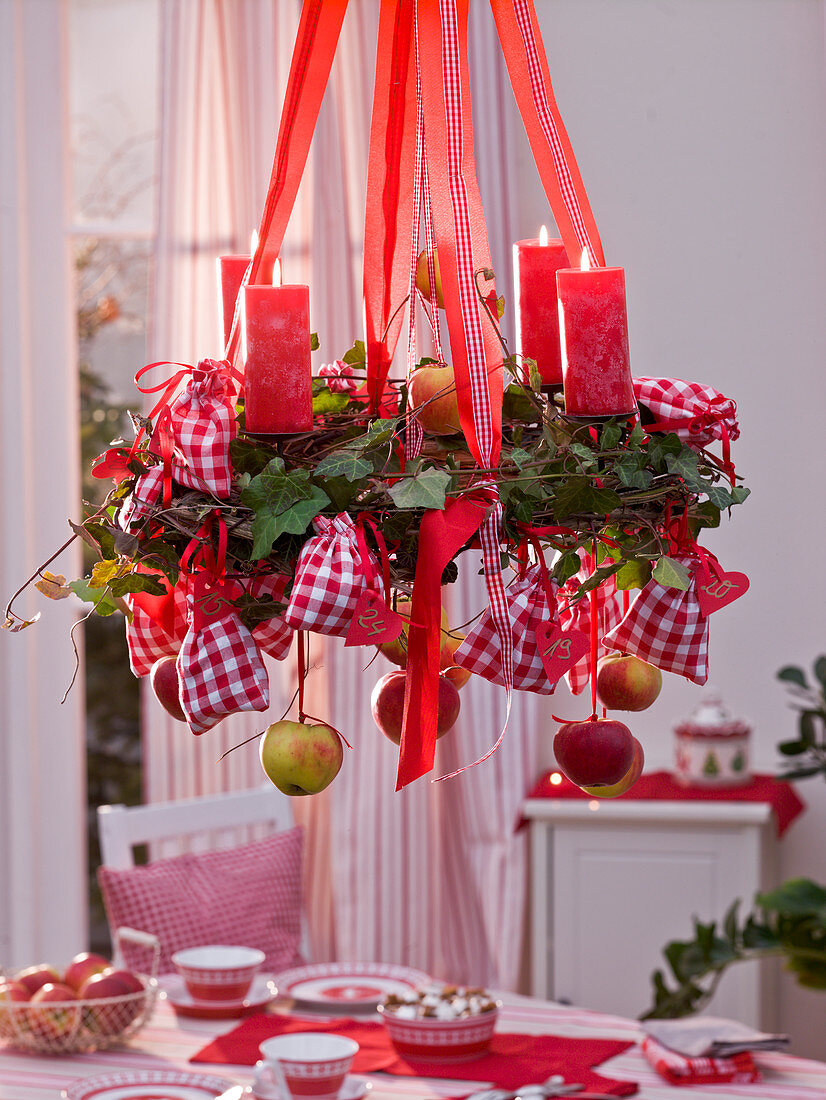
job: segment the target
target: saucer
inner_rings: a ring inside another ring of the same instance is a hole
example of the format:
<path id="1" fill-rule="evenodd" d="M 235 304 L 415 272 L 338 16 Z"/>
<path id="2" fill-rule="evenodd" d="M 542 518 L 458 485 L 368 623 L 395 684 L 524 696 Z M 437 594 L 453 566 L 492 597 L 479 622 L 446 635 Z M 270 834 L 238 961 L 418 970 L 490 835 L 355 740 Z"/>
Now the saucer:
<path id="1" fill-rule="evenodd" d="M 277 989 L 270 974 L 259 974 L 254 978 L 248 994 L 243 1000 L 221 1001 L 206 1001 L 193 998 L 186 988 L 182 978 L 175 974 L 166 974 L 158 979 L 160 989 L 178 1015 L 192 1018 L 211 1019 L 230 1019 L 243 1017 L 262 1010 L 277 996 Z"/>
<path id="2" fill-rule="evenodd" d="M 349 1074 L 337 1096 L 336 1100 L 361 1100 L 373 1087 L 371 1082 L 366 1078 L 359 1075 Z M 282 1100 L 281 1094 L 277 1089 L 267 1085 L 259 1085 L 257 1089 L 253 1086 L 247 1086 L 242 1096 L 242 1100 Z M 313 1100 L 309 1096 L 306 1100 Z"/>

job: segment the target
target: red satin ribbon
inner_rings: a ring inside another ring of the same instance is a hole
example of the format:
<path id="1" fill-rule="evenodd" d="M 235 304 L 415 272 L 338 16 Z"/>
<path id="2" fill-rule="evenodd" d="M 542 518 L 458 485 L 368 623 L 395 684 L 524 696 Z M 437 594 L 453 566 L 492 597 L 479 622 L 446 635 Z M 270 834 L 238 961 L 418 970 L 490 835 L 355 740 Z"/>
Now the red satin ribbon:
<path id="1" fill-rule="evenodd" d="M 431 770 L 435 759 L 436 728 L 440 645 L 441 577 L 447 564 L 479 528 L 485 516 L 489 500 L 488 494 L 474 494 L 448 500 L 444 511 L 426 511 L 420 526 L 417 561 L 410 616 L 406 673 L 405 703 L 396 790 L 400 789 Z"/>
<path id="2" fill-rule="evenodd" d="M 385 383 L 403 322 L 403 312 L 400 308 L 407 291 L 407 259 L 411 246 L 416 117 L 415 67 L 412 63 L 414 4 L 409 0 L 381 0 L 368 166 L 364 240 L 363 292 L 364 296 L 367 389 L 372 414 L 378 414 Z"/>
<path id="3" fill-rule="evenodd" d="M 390 609 L 391 595 L 390 567 L 388 550 L 383 536 L 380 530 L 367 513 L 359 513 L 356 520 L 356 528 L 357 542 L 361 556 L 366 558 L 370 553 L 364 531 L 364 525 L 369 526 L 375 538 L 379 550 L 386 607 Z"/>

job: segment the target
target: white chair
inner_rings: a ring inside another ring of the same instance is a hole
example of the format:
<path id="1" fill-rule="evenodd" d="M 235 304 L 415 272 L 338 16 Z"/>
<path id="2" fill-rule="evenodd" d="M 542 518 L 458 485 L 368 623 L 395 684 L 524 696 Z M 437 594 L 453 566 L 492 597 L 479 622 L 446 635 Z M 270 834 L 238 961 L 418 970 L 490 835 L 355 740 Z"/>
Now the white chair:
<path id="1" fill-rule="evenodd" d="M 290 799 L 271 785 L 261 788 L 132 807 L 120 804 L 99 806 L 97 812 L 102 864 L 123 870 L 135 866 L 134 847 L 149 843 L 154 858 L 176 855 L 188 851 L 196 852 L 230 847 L 290 828 L 295 824 Z"/>

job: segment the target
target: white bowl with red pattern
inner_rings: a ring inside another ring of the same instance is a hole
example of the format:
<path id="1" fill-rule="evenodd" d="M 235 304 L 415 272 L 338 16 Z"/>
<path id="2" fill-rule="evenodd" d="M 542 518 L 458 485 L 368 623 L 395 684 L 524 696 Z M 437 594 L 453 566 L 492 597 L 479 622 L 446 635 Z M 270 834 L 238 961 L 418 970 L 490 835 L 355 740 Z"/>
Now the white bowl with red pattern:
<path id="1" fill-rule="evenodd" d="M 253 979 L 265 960 L 265 953 L 258 949 L 233 945 L 206 945 L 181 950 L 172 954 L 172 961 L 193 1000 L 210 1002 L 223 1001 L 242 1001 L 250 989 Z"/>
<path id="2" fill-rule="evenodd" d="M 396 1050 L 402 1057 L 416 1061 L 436 1063 L 449 1063 L 470 1061 L 482 1056 L 489 1050 L 498 1017 L 498 1007 L 476 1014 L 450 1019 L 431 1017 L 404 1018 L 397 1015 L 397 1007 L 382 1004 L 377 1006 L 389 1036 Z"/>

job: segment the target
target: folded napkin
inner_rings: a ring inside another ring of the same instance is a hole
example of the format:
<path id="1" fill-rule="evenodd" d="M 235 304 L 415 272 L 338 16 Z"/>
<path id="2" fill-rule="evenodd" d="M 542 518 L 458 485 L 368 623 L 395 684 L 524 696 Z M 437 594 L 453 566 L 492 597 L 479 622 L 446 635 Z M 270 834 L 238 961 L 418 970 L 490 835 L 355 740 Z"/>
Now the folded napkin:
<path id="1" fill-rule="evenodd" d="M 287 1016 L 259 1014 L 248 1018 L 226 1034 L 215 1039 L 191 1058 L 192 1062 L 252 1065 L 259 1059 L 259 1044 L 268 1037 L 288 1032 L 329 1031 L 355 1039 L 360 1047 L 353 1064 L 353 1073 L 387 1072 L 395 1075 L 429 1077 L 485 1082 L 501 1088 L 514 1089 L 531 1082 L 539 1082 L 554 1074 L 562 1074 L 566 1080 L 583 1084 L 586 1090 L 617 1096 L 632 1096 L 639 1090 L 635 1082 L 609 1079 L 591 1072 L 591 1068 L 627 1050 L 634 1043 L 626 1041 L 495 1033 L 488 1053 L 472 1061 L 455 1064 L 406 1061 L 397 1055 L 383 1024 L 346 1018 L 329 1021 L 316 1021 Z"/>
<path id="2" fill-rule="evenodd" d="M 646 1033 L 668 1049 L 689 1058 L 712 1058 L 731 1057 L 743 1052 L 783 1050 L 789 1045 L 789 1036 L 758 1031 L 738 1021 L 709 1016 L 700 1016 L 673 1020 L 653 1019 L 645 1022 Z"/>
<path id="3" fill-rule="evenodd" d="M 741 1052 L 729 1057 L 687 1057 L 666 1047 L 649 1035 L 642 1040 L 642 1051 L 657 1073 L 671 1085 L 695 1086 L 722 1083 L 755 1083 L 762 1080 L 762 1076 L 749 1052 Z"/>

